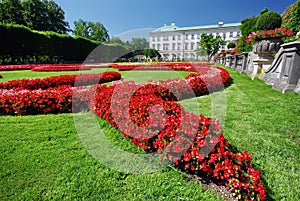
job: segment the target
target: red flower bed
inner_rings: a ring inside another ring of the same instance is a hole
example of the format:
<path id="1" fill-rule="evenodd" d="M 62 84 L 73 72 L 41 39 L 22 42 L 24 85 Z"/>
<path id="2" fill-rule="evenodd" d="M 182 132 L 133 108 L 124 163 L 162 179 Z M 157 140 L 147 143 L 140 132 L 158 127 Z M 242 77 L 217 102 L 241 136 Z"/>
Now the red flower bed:
<path id="1" fill-rule="evenodd" d="M 88 89 L 84 88 L 74 88 L 67 86 L 63 86 L 56 88 L 49 88 L 45 90 L 40 89 L 36 90 L 20 89 L 8 90 L 4 89 L 0 89 L 0 115 L 25 115 L 48 114 L 68 113 L 72 112 L 72 104 L 76 104 L 77 108 L 74 112 L 78 112 L 82 110 L 87 108 L 87 102 L 81 101 L 86 98 L 85 95 L 88 96 Z"/>
<path id="2" fill-rule="evenodd" d="M 21 70 L 32 70 L 30 69 L 34 66 L 29 64 L 27 65 L 0 65 L 0 71 L 6 71 Z"/>
<path id="3" fill-rule="evenodd" d="M 32 68 L 31 67 L 31 71 L 40 72 L 44 72 L 61 71 L 72 71 L 87 70 L 91 70 L 91 67 L 89 66 L 78 64 L 40 64 L 42 65 L 37 65 Z"/>
<path id="4" fill-rule="evenodd" d="M 96 74 L 88 74 L 68 75 L 54 76 L 43 78 L 28 79 L 24 79 L 14 80 L 6 82 L 0 82 L 0 89 L 10 89 L 19 88 L 32 90 L 39 89 L 44 89 L 56 87 L 65 85 L 74 86 L 75 83 L 77 87 L 78 86 L 84 86 L 113 81 L 121 79 L 121 74 L 117 72 L 102 72 L 104 73 Z"/>
<path id="5" fill-rule="evenodd" d="M 114 127 L 118 128 L 126 138 L 130 139 L 134 144 L 150 153 L 155 152 L 161 153 L 161 160 L 170 160 L 178 167 L 184 170 L 201 176 L 207 175 L 219 184 L 224 185 L 243 198 L 251 200 L 264 200 L 266 196 L 265 188 L 261 184 L 260 172 L 255 170 L 251 161 L 251 155 L 246 152 L 242 153 L 234 153 L 230 151 L 228 141 L 224 138 L 222 129 L 217 120 L 204 117 L 203 115 L 198 116 L 192 113 L 185 112 L 183 107 L 178 103 L 174 102 L 169 90 L 161 85 L 147 84 L 142 86 L 132 82 L 120 82 L 108 87 L 104 86 L 98 86 L 94 88 L 96 93 L 94 102 L 90 102 L 89 106 L 96 115 L 107 121 Z"/>
<path id="6" fill-rule="evenodd" d="M 131 65 L 125 64 L 110 64 L 109 66 L 113 68 L 117 68 L 120 71 L 139 70 L 172 70 L 190 71 L 198 72 L 197 68 L 200 68 L 209 66 L 213 65 L 213 63 L 207 62 L 192 63 L 186 62 L 168 62 L 164 63 L 146 64 L 135 64 Z"/>
<path id="7" fill-rule="evenodd" d="M 202 69 L 202 73 L 190 75 L 184 79 L 180 79 L 164 81 L 150 81 L 143 85 L 132 82 L 119 81 L 109 86 L 103 85 L 96 85 L 90 88 L 63 86 L 36 90 L 29 90 L 24 88 L 36 89 L 42 87 L 38 84 L 20 84 L 2 85 L 11 90 L 0 89 L 0 114 L 16 115 L 57 113 L 68 112 L 77 112 L 88 109 L 120 130 L 122 134 L 134 144 L 148 152 L 159 152 L 161 161 L 170 161 L 182 170 L 202 176 L 207 176 L 220 185 L 224 185 L 245 200 L 266 200 L 265 188 L 261 184 L 260 172 L 254 169 L 251 160 L 251 155 L 246 152 L 235 153 L 230 150 L 228 142 L 224 137 L 222 129 L 217 119 L 213 119 L 191 113 L 185 111 L 181 104 L 174 102 L 176 100 L 205 94 L 222 89 L 224 84 L 230 84 L 230 78 L 228 72 L 220 68 L 205 68 L 200 65 L 193 67 L 195 71 Z M 84 75 L 80 75 L 77 79 L 84 80 Z M 48 79 L 48 86 L 53 87 Z"/>

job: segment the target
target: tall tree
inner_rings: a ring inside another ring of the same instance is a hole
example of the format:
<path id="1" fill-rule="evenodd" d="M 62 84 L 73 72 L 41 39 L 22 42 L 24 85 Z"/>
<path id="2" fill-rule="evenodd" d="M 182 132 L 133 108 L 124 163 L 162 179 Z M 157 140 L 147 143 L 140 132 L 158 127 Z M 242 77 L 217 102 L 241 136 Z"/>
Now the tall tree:
<path id="1" fill-rule="evenodd" d="M 25 23 L 23 18 L 22 9 L 23 11 L 22 5 L 20 0 L 2 0 L 0 3 L 0 22 L 4 24 L 20 24 L 24 25 Z"/>
<path id="2" fill-rule="evenodd" d="M 47 30 L 56 32 L 61 33 L 65 33 L 69 31 L 70 31 L 68 22 L 65 21 L 65 13 L 61 7 L 56 4 L 53 0 L 48 1 L 44 0 L 44 4 L 46 5 L 47 15 Z"/>
<path id="3" fill-rule="evenodd" d="M 69 30 L 69 26 L 64 17 L 65 14 L 61 7 L 56 4 L 53 0 L 47 1 L 49 0 L 3 0 L 0 4 L 0 22 L 6 24 L 11 23 L 24 25 L 30 28 L 35 30 L 48 31 L 52 31 L 60 33 L 65 33 Z"/>
<path id="4" fill-rule="evenodd" d="M 211 34 L 203 33 L 202 32 L 200 42 L 198 43 L 200 47 L 200 48 L 196 50 L 196 53 L 201 56 L 202 56 L 204 52 L 207 56 L 207 60 L 210 61 L 212 57 L 216 54 L 221 47 L 222 46 L 226 44 L 226 43 L 219 35 L 215 37 Z"/>
<path id="5" fill-rule="evenodd" d="M 134 50 L 142 50 L 149 47 L 149 45 L 148 41 L 144 38 L 132 38 L 130 42 L 129 43 L 133 51 Z"/>
<path id="6" fill-rule="evenodd" d="M 69 25 L 65 20 L 64 14 L 65 16 L 65 14 L 61 7 L 56 4 L 53 0 L 47 1 L 49 0 L 25 0 L 22 2 L 23 10 L 23 16 L 25 21 L 25 25 L 32 29 L 36 30 L 47 31 L 52 31 L 60 33 L 65 33 L 70 30 L 69 29 Z"/>
<path id="7" fill-rule="evenodd" d="M 40 0 L 25 0 L 22 2 L 23 8 L 23 15 L 26 25 L 27 26 L 32 29 L 37 30 L 46 31 L 47 29 L 47 24 L 48 20 L 47 15 L 47 8 L 44 2 Z"/>
<path id="8" fill-rule="evenodd" d="M 75 27 L 73 31 L 73 33 L 75 36 L 79 36 L 100 42 L 104 42 L 109 40 L 109 37 L 107 29 L 104 26 L 104 25 L 99 22 L 94 23 L 89 21 L 85 21 L 81 19 L 78 19 L 80 20 L 74 22 Z"/>
<path id="9" fill-rule="evenodd" d="M 252 17 L 241 21 L 240 32 L 241 30 L 242 37 L 239 38 L 238 44 L 238 48 L 239 52 L 248 52 L 252 50 L 252 45 L 246 43 L 246 36 L 252 32 L 256 31 L 256 25 L 258 17 Z M 265 9 L 261 11 L 261 13 L 265 13 L 266 9 Z"/>
<path id="10" fill-rule="evenodd" d="M 115 37 L 111 38 L 108 42 L 108 44 L 117 45 L 119 45 L 123 47 L 128 50 L 131 50 L 131 47 L 128 42 L 123 41 L 118 37 Z"/>

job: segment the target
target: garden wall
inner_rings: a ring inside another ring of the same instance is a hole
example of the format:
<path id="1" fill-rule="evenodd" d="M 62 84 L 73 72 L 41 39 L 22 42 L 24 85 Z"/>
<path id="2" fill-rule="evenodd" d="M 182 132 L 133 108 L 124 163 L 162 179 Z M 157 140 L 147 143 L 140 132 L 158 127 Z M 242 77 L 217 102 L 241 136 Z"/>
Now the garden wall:
<path id="1" fill-rule="evenodd" d="M 253 79 L 257 77 L 265 81 L 266 84 L 271 85 L 275 89 L 281 91 L 283 94 L 287 91 L 294 91 L 300 94 L 300 42 L 298 41 L 282 44 L 280 49 L 277 53 L 273 61 L 270 65 L 265 68 L 259 68 L 255 63 L 256 58 L 257 60 L 257 55 L 252 52 L 240 54 L 241 55 L 229 55 L 219 58 L 217 62 L 230 68 L 238 71 L 242 73 L 243 72 L 249 75 Z"/>

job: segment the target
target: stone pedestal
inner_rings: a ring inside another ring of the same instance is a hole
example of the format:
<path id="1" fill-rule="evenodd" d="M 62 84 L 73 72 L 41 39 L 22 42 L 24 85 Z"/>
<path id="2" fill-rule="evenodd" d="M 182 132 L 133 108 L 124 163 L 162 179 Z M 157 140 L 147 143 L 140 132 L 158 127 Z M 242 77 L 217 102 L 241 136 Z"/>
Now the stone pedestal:
<path id="1" fill-rule="evenodd" d="M 271 65 L 273 61 L 273 59 L 262 58 L 259 56 L 258 58 L 254 59 L 253 60 L 254 68 L 252 74 L 250 74 L 250 76 L 252 80 L 256 77 L 260 78 L 258 79 L 263 79 L 265 76 L 265 71 L 270 68 Z"/>
<path id="2" fill-rule="evenodd" d="M 277 53 L 280 48 L 280 46 L 282 43 L 282 39 L 280 38 L 263 38 L 256 42 L 253 46 L 253 52 L 257 54 L 258 58 L 253 60 L 254 65 L 254 69 L 252 74 L 249 76 L 253 79 L 256 77 L 260 78 L 258 79 L 263 79 L 265 75 L 265 72 L 270 68 L 272 63 L 274 59 L 273 54 Z"/>
<path id="3" fill-rule="evenodd" d="M 300 74 L 300 41 L 294 41 L 296 42 L 287 43 L 282 45 L 283 51 L 283 57 L 281 70 L 279 78 L 274 82 L 273 87 L 275 89 L 279 90 L 283 93 L 290 90 L 294 90 L 298 93 L 300 86 L 299 88 L 300 82 L 299 84 Z"/>

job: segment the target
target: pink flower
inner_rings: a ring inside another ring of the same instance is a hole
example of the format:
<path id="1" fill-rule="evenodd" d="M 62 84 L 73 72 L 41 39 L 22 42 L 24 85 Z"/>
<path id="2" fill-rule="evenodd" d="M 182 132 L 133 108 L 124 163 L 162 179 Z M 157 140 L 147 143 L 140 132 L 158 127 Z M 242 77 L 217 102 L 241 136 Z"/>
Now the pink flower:
<path id="1" fill-rule="evenodd" d="M 249 44 L 253 43 L 259 39 L 263 38 L 274 37 L 279 37 L 292 36 L 293 34 L 293 32 L 287 28 L 281 27 L 282 28 L 277 28 L 274 30 L 259 31 L 250 33 L 247 37 L 246 35 L 246 42 Z"/>

